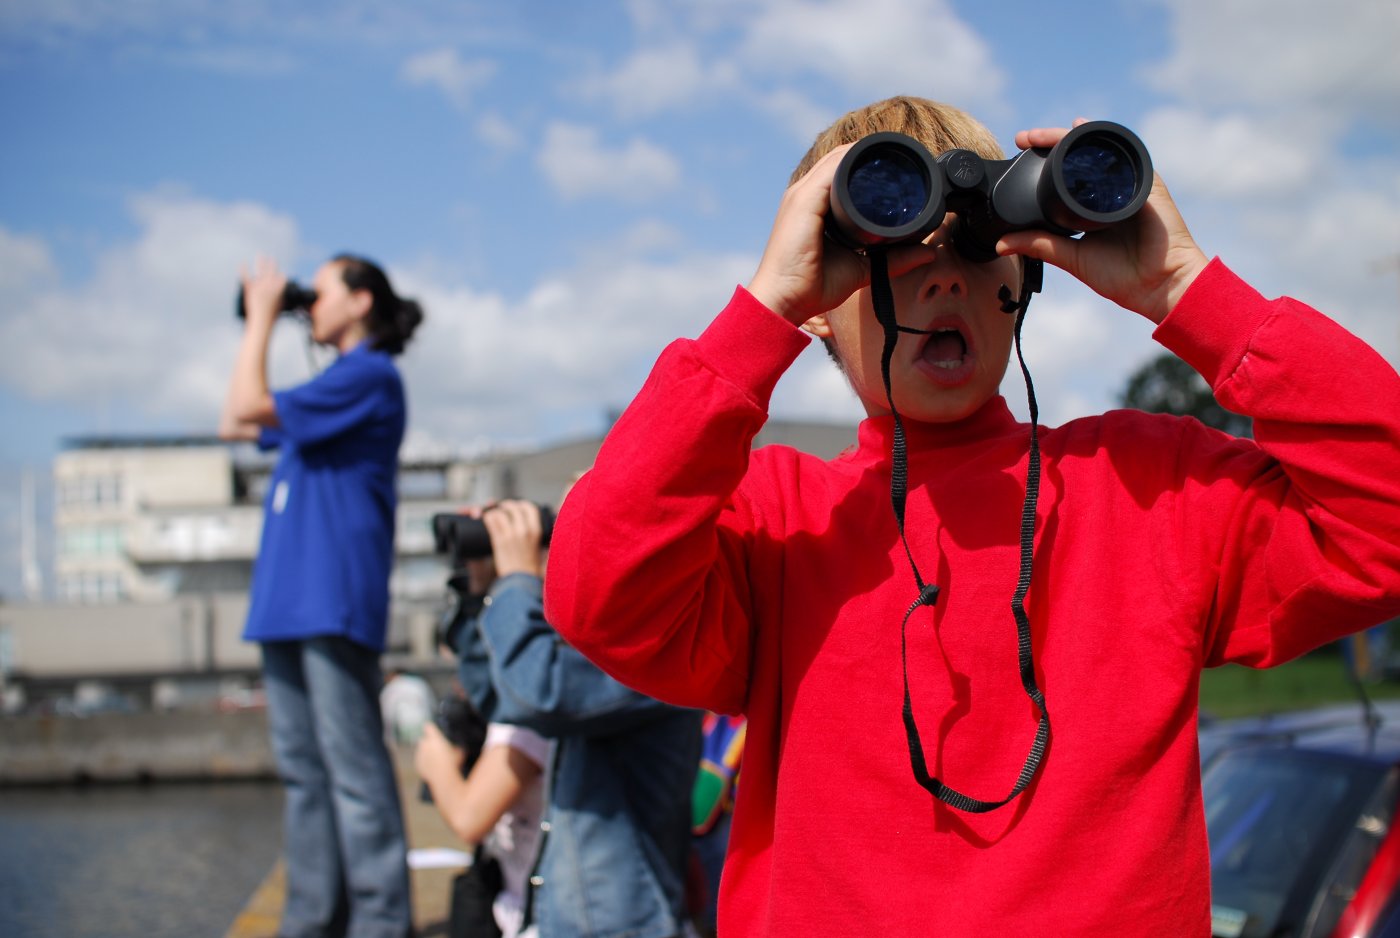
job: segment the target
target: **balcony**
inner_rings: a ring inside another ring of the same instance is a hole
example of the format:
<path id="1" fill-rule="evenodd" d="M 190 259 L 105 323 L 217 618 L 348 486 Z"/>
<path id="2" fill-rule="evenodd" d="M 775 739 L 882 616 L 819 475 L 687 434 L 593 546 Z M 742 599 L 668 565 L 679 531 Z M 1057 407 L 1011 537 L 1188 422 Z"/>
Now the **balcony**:
<path id="1" fill-rule="evenodd" d="M 125 543 L 127 556 L 135 563 L 141 565 L 203 562 L 233 560 L 249 561 L 256 555 L 262 524 L 262 511 L 260 507 L 248 506 L 220 510 L 162 515 L 146 515 L 133 520 L 127 529 Z"/>

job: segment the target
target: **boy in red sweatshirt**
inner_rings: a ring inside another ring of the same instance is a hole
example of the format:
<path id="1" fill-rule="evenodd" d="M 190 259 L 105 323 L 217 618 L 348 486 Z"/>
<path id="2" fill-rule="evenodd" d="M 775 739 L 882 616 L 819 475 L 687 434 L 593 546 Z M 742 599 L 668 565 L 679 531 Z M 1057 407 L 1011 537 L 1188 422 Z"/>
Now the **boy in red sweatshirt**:
<path id="1" fill-rule="evenodd" d="M 951 218 L 923 243 L 889 250 L 889 276 L 902 333 L 890 359 L 890 398 L 880 372 L 884 333 L 872 310 L 869 261 L 822 236 L 834 171 L 849 143 L 886 129 L 915 135 L 935 154 L 960 146 L 999 159 L 991 134 L 961 111 L 921 99 L 895 98 L 849 114 L 818 138 L 784 197 L 757 273 L 698 339 L 673 342 L 563 507 L 553 536 L 545 615 L 566 639 L 620 680 L 662 700 L 748 716 L 745 762 L 720 898 L 720 935 L 1208 935 L 1210 879 L 1195 730 L 1200 669 L 1231 662 L 1266 668 L 1400 612 L 1400 377 L 1373 350 L 1319 313 L 1291 299 L 1266 300 L 1196 246 L 1161 181 L 1132 221 L 1076 240 L 1033 231 L 1003 235 L 990 262 L 969 263 L 950 246 Z M 1019 292 L 1023 256 L 1056 265 L 1155 326 L 1154 337 L 1200 371 L 1224 406 L 1254 418 L 1255 439 L 1234 439 L 1187 419 L 1122 410 L 1038 431 L 1039 473 L 1029 466 L 1033 437 L 997 393 L 1012 351 L 1014 322 L 997 295 Z M 829 463 L 781 446 L 749 451 L 776 382 L 810 338 L 826 340 L 867 412 L 855 448 Z M 903 541 L 891 500 L 892 465 L 908 463 Z M 1021 550 L 1028 478 L 1039 475 L 1031 556 Z M 1018 147 L 1051 147 L 1065 131 L 1042 129 L 1017 134 Z M 908 454 L 891 457 L 896 435 Z"/>

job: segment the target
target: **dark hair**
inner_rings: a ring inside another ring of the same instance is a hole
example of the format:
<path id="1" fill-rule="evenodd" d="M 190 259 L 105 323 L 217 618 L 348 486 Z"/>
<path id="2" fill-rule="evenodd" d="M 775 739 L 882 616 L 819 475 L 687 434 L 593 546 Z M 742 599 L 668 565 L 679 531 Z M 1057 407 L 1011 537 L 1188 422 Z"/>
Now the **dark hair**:
<path id="1" fill-rule="evenodd" d="M 332 263 L 339 265 L 343 282 L 351 291 L 364 290 L 371 294 L 372 304 L 367 323 L 373 346 L 392 355 L 400 354 L 423 318 L 421 306 L 415 300 L 399 297 L 394 291 L 385 272 L 375 263 L 363 257 L 347 253 L 341 253 L 332 258 Z"/>

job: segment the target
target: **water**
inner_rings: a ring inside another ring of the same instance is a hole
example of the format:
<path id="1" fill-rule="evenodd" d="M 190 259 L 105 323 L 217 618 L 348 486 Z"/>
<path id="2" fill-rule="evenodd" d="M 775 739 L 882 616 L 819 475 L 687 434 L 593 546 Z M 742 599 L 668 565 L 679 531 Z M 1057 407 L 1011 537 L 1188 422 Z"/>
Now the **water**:
<path id="1" fill-rule="evenodd" d="M 276 782 L 232 782 L 215 784 L 169 784 L 31 789 L 0 789 L 0 937 L 67 936 L 71 938 L 195 938 L 224 935 L 274 863 L 280 851 L 282 790 Z"/>

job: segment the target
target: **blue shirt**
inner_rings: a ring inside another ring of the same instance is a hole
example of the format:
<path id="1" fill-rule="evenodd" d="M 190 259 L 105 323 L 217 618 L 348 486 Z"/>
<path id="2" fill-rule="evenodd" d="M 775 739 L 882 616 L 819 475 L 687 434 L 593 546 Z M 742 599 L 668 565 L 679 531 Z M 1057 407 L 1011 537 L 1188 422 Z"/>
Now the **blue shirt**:
<path id="1" fill-rule="evenodd" d="M 458 632 L 459 678 L 466 692 L 489 719 L 521 724 L 557 741 L 548 771 L 545 836 L 527 894 L 527 919 L 538 923 L 540 936 L 668 938 L 682 934 L 687 916 L 685 896 L 692 790 L 699 760 L 701 713 L 664 704 L 619 684 L 565 643 L 543 618 L 541 580 L 526 574 L 514 574 L 495 581 L 479 618 Z"/>
<path id="2" fill-rule="evenodd" d="M 382 652 L 387 630 L 388 582 L 393 560 L 398 453 L 406 425 L 406 403 L 401 379 L 391 356 L 362 342 L 306 384 L 273 394 L 280 428 L 263 430 L 258 445 L 281 450 L 266 499 L 261 545 L 255 564 L 245 640 L 263 642 L 335 635 Z"/>

